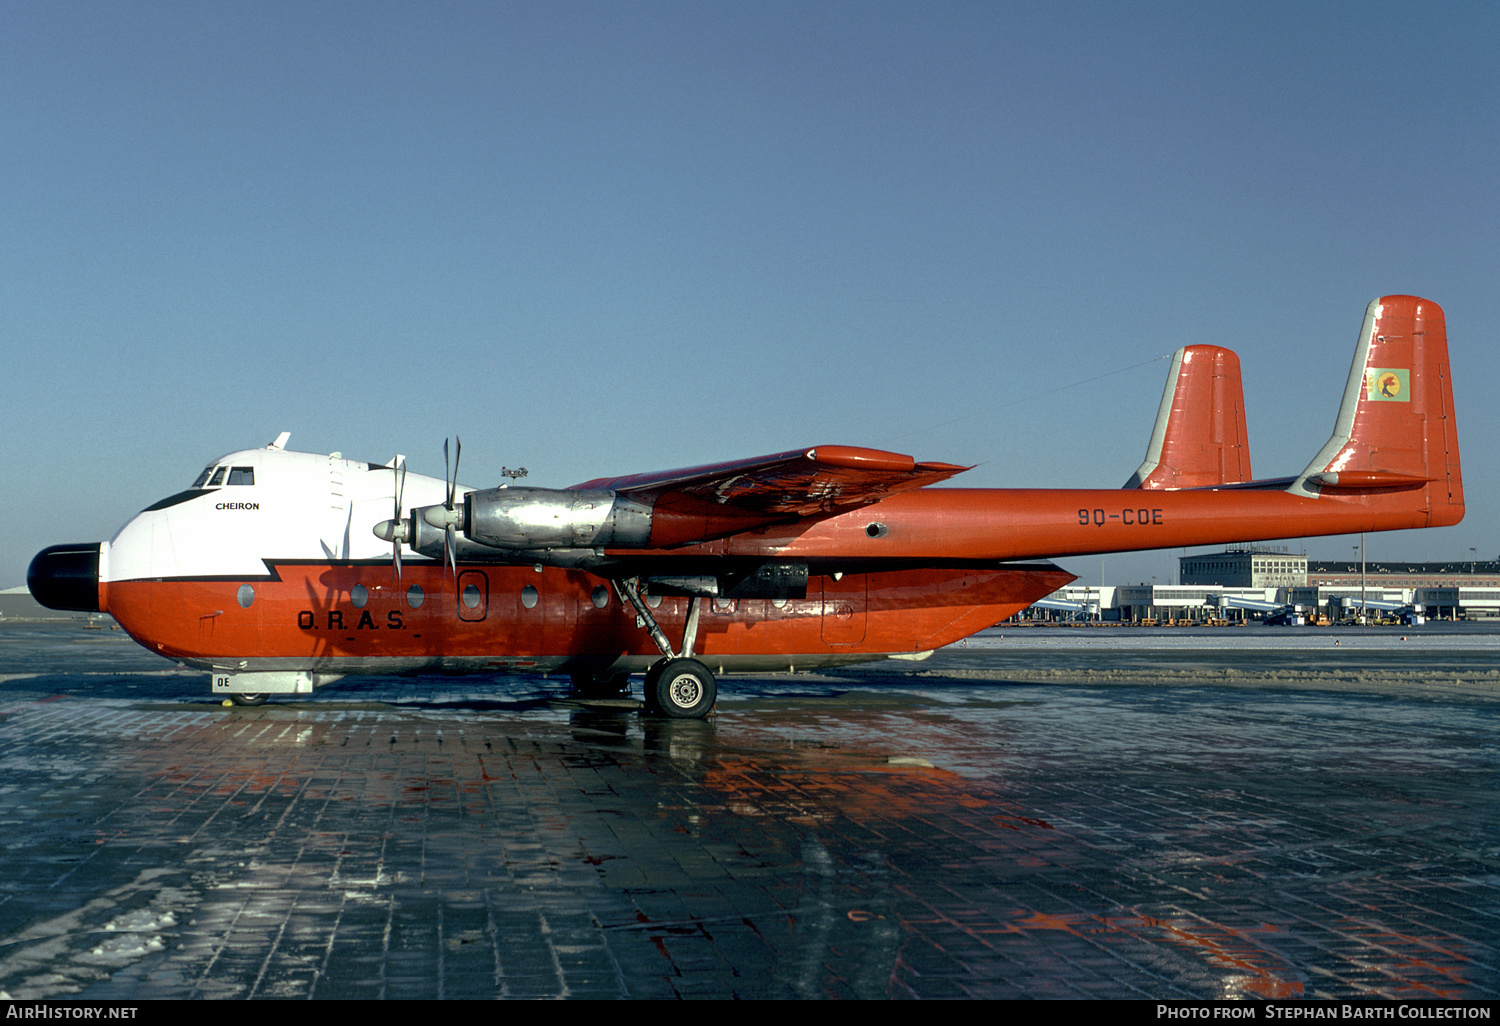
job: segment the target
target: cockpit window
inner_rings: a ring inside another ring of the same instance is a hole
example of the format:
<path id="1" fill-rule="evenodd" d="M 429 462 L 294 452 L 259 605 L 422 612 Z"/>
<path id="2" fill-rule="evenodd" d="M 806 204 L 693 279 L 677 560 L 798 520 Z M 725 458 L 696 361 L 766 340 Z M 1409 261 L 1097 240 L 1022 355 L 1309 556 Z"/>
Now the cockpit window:
<path id="1" fill-rule="evenodd" d="M 203 470 L 190 487 L 195 489 L 204 487 L 207 480 L 214 468 L 211 464 Z"/>
<path id="2" fill-rule="evenodd" d="M 240 485 L 254 485 L 254 467 L 232 467 L 228 476 L 227 484 L 231 486 Z"/>
<path id="3" fill-rule="evenodd" d="M 222 484 L 227 468 L 222 466 L 215 469 L 212 477 L 208 482 L 209 487 L 218 486 Z"/>

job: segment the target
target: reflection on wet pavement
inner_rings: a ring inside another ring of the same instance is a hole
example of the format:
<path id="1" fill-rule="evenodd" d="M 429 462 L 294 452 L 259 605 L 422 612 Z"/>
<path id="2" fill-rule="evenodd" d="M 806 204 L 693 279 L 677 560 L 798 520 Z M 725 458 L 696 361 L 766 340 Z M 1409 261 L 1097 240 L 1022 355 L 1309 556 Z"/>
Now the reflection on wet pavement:
<path id="1" fill-rule="evenodd" d="M 1500 990 L 1500 850 L 1496 700 L 1469 692 L 1078 683 L 1014 684 L 971 676 L 998 663 L 981 650 L 892 673 L 854 668 L 833 676 L 728 680 L 711 722 L 652 722 L 626 706 L 568 704 L 560 681 L 447 678 L 345 681 L 304 701 L 237 710 L 204 701 L 205 679 L 80 634 L 0 642 L 0 991 L 14 998 L 291 997 L 1379 997 L 1494 998 Z"/>

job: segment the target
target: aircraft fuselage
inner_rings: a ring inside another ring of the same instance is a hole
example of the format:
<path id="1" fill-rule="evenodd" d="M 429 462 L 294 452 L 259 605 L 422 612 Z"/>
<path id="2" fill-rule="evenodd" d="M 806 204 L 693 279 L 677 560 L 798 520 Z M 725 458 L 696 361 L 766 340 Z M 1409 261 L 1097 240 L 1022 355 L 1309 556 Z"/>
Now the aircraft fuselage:
<path id="1" fill-rule="evenodd" d="M 97 547 L 97 605 L 147 648 L 191 665 L 243 673 L 305 669 L 321 675 L 432 670 L 640 672 L 661 655 L 631 609 L 606 579 L 583 570 L 475 561 L 461 554 L 455 571 L 440 561 L 407 556 L 397 583 L 389 550 L 371 530 L 392 509 L 394 476 L 390 468 L 331 457 L 266 449 L 235 452 L 214 463 L 254 483 L 191 489 L 138 514 L 113 539 Z M 999 621 L 1074 579 L 1050 563 L 1001 565 L 995 557 L 969 556 L 937 568 L 910 557 L 924 503 L 907 503 L 888 515 L 879 503 L 853 516 L 859 523 L 829 526 L 838 545 L 845 536 L 868 540 L 868 549 L 844 557 L 765 531 L 754 544 L 735 538 L 733 555 L 746 561 L 810 562 L 816 567 L 804 586 L 757 597 L 716 597 L 704 600 L 696 642 L 697 658 L 724 672 L 816 667 L 933 650 Z M 680 638 L 687 618 L 687 596 L 652 594 L 646 598 L 666 634 Z M 445 482 L 409 473 L 403 491 L 407 503 L 439 502 Z M 694 571 L 707 557 L 721 559 L 726 542 L 685 548 L 667 559 Z M 876 515 L 888 519 L 882 539 L 866 533 Z"/>

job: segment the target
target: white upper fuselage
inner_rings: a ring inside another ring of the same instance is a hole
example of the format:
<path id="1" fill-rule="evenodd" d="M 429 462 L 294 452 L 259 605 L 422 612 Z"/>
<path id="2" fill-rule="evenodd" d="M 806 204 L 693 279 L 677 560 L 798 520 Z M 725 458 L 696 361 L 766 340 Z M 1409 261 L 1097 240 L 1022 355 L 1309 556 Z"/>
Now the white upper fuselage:
<path id="1" fill-rule="evenodd" d="M 100 578 L 104 582 L 187 577 L 260 577 L 268 573 L 264 559 L 339 562 L 391 558 L 391 545 L 373 536 L 373 525 L 392 517 L 396 475 L 391 468 L 341 457 L 264 448 L 233 452 L 211 463 L 194 487 L 155 504 L 129 521 L 101 551 Z M 442 503 L 447 495 L 445 481 L 409 472 L 404 479 L 402 515 L 413 507 Z M 406 548 L 404 557 L 422 559 Z"/>

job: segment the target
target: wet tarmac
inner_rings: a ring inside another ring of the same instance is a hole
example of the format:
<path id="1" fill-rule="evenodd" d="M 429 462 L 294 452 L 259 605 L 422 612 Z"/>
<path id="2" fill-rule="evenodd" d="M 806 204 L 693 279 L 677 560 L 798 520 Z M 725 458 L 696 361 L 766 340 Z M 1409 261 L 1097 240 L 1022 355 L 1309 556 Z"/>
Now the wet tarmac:
<path id="1" fill-rule="evenodd" d="M 208 697 L 206 673 L 176 669 L 109 629 L 0 624 L 0 998 L 980 997 L 987 998 L 1500 998 L 1500 635 L 1465 630 L 1140 632 L 1125 629 L 993 631 L 921 663 L 890 662 L 828 674 L 726 679 L 711 722 L 654 722 L 627 703 L 569 703 L 563 680 L 461 678 L 347 679 L 301 701 L 227 709 Z"/>

